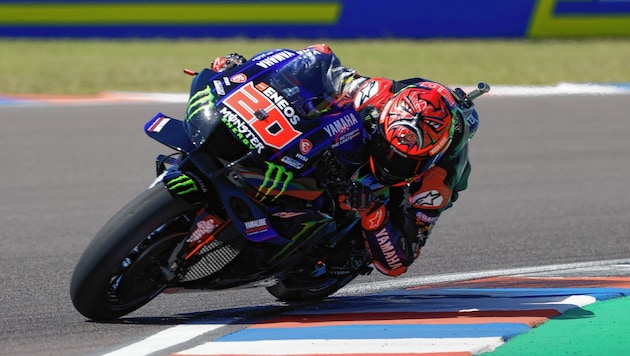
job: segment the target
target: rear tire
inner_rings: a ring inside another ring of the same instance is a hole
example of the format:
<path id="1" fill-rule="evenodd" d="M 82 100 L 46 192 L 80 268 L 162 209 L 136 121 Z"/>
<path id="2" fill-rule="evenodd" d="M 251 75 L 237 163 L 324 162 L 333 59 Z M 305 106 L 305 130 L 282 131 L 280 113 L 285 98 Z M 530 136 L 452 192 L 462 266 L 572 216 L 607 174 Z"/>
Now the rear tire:
<path id="1" fill-rule="evenodd" d="M 89 244 L 75 267 L 70 286 L 70 296 L 76 310 L 86 317 L 95 320 L 109 320 L 118 318 L 131 312 L 146 304 L 161 292 L 167 286 L 168 282 L 161 272 L 159 266 L 166 260 L 177 243 L 187 236 L 189 225 L 177 223 L 179 218 L 196 210 L 195 206 L 173 197 L 163 185 L 159 184 L 142 193 L 126 205 L 106 223 Z"/>
<path id="2" fill-rule="evenodd" d="M 370 257 L 363 247 L 361 237 L 356 235 L 347 237 L 333 248 L 323 250 L 323 254 L 330 265 L 327 268 L 327 272 L 320 277 L 312 277 L 307 268 L 299 272 L 290 273 L 274 286 L 267 287 L 267 291 L 281 301 L 288 302 L 299 302 L 318 301 L 338 291 L 358 276 L 371 273 L 372 268 L 369 267 Z"/>
<path id="3" fill-rule="evenodd" d="M 340 276 L 323 276 L 318 279 L 312 279 L 309 281 L 297 279 L 293 277 L 289 277 L 284 279 L 275 285 L 266 288 L 268 292 L 279 300 L 285 302 L 301 302 L 318 301 L 338 291 L 358 276 L 361 272 L 357 271 L 351 274 Z"/>

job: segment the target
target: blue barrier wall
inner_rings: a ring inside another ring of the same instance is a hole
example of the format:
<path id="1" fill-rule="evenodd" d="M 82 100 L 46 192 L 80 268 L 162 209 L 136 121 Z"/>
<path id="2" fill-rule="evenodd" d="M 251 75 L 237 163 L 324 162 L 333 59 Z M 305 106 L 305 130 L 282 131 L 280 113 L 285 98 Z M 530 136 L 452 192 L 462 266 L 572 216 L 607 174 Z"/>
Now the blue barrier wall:
<path id="1" fill-rule="evenodd" d="M 480 1 L 460 0 L 438 1 L 404 0 L 264 0 L 230 1 L 223 0 L 151 1 L 64 0 L 13 1 L 0 0 L 0 37 L 141 38 L 201 38 L 205 37 L 294 38 L 508 38 L 574 36 L 630 36 L 630 0 L 484 0 Z"/>

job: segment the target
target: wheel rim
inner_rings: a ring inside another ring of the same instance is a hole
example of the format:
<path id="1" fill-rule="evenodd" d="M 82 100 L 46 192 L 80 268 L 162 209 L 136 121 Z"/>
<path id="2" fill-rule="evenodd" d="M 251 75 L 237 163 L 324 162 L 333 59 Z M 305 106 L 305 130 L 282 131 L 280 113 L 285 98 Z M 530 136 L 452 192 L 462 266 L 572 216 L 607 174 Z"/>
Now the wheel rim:
<path id="1" fill-rule="evenodd" d="M 172 282 L 167 279 L 163 270 L 174 248 L 188 233 L 181 232 L 166 234 L 160 233 L 161 226 L 135 247 L 121 263 L 119 270 L 113 274 L 110 280 L 106 296 L 107 307 L 111 310 L 118 311 L 136 307 L 149 301 L 162 292 Z"/>

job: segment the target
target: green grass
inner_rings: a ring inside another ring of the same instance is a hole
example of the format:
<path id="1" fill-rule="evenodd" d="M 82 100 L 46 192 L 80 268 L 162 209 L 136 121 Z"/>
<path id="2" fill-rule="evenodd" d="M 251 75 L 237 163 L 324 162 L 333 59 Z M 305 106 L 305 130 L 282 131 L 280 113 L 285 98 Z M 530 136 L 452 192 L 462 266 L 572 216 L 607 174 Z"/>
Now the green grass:
<path id="1" fill-rule="evenodd" d="M 451 85 L 468 85 L 483 80 L 491 84 L 538 85 L 566 82 L 630 82 L 630 39 L 590 40 L 551 40 L 539 41 L 517 40 L 433 41 L 411 41 L 389 40 L 367 41 L 247 40 L 243 39 L 225 40 L 136 40 L 119 41 L 99 40 L 15 40 L 1 39 L 0 44 L 0 94 L 92 94 L 107 91 L 138 91 L 180 93 L 187 91 L 191 78 L 181 73 L 183 68 L 198 69 L 208 65 L 216 56 L 236 51 L 248 57 L 260 51 L 271 48 L 301 48 L 315 42 L 324 42 L 330 45 L 345 65 L 356 69 L 364 75 L 397 78 L 420 76 Z"/>

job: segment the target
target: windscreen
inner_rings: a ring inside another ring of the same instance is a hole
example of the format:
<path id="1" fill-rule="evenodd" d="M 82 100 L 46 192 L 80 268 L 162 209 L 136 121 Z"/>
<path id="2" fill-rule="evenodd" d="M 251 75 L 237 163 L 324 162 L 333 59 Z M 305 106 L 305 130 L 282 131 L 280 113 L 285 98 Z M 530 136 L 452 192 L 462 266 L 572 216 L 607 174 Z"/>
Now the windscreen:
<path id="1" fill-rule="evenodd" d="M 208 69 L 205 69 L 198 74 L 192 82 L 190 95 L 186 112 L 185 125 L 186 130 L 192 142 L 198 147 L 204 144 L 221 123 L 221 118 L 215 106 L 214 98 L 209 83 L 209 78 L 216 73 Z"/>
<path id="2" fill-rule="evenodd" d="M 311 117 L 319 114 L 324 111 L 332 104 L 333 100 L 330 95 L 335 92 L 335 84 L 330 75 L 331 68 L 339 63 L 334 62 L 334 58 L 330 55 L 326 56 L 316 51 L 307 50 L 278 70 L 270 79 L 270 83 L 281 95 L 285 97 L 298 112 L 302 117 Z"/>

